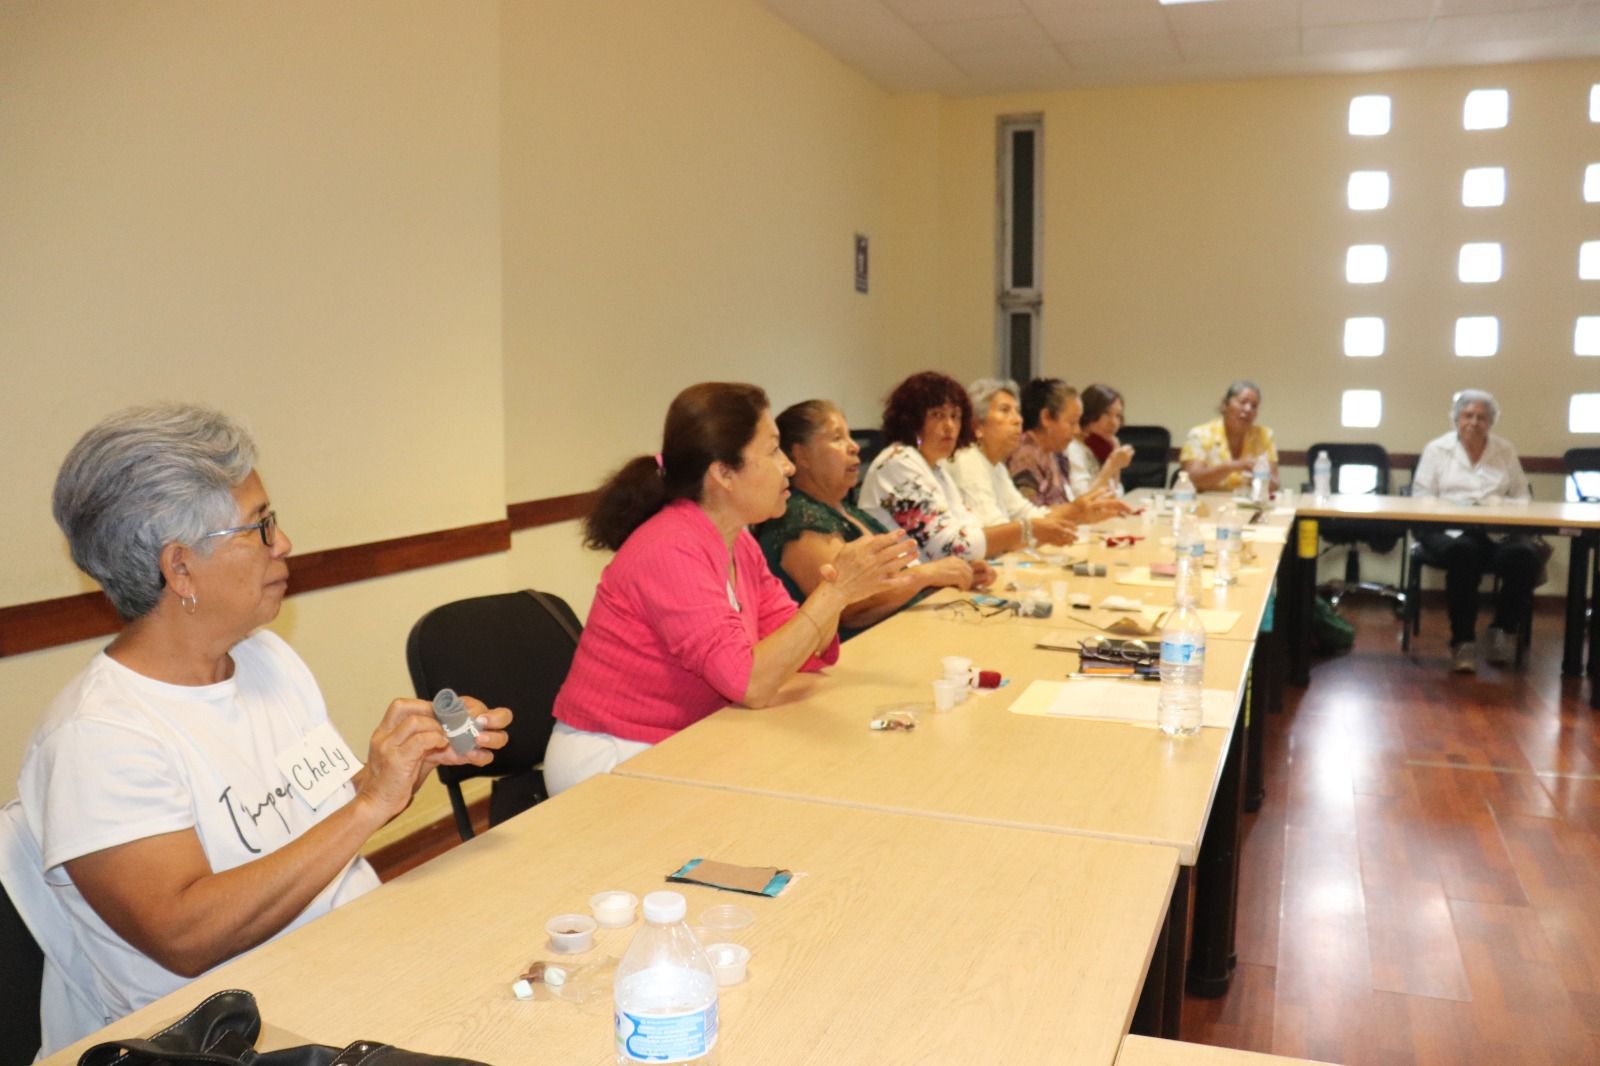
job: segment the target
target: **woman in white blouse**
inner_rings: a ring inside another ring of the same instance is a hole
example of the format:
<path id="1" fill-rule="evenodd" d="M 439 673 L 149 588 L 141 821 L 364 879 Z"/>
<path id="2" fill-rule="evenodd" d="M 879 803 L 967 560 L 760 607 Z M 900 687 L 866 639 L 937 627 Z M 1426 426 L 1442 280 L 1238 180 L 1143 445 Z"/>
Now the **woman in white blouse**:
<path id="1" fill-rule="evenodd" d="M 1022 518 L 987 525 L 967 507 L 944 462 L 975 439 L 972 407 L 966 390 L 951 377 L 932 371 L 914 374 L 895 388 L 886 401 L 883 422 L 886 445 L 867 470 L 860 489 L 859 505 L 887 528 L 900 527 L 916 541 L 922 560 L 929 561 L 951 556 L 976 561 L 1037 543 L 1069 543 L 1075 532 L 1072 523 L 1061 520 Z"/>
<path id="2" fill-rule="evenodd" d="M 1516 634 L 1531 607 L 1531 599 L 1542 561 L 1534 543 L 1525 536 L 1494 537 L 1480 529 L 1425 532 L 1419 539 L 1425 563 L 1445 569 L 1454 671 L 1468 674 L 1476 669 L 1476 621 L 1479 584 L 1484 571 L 1495 573 L 1502 583 L 1493 622 L 1488 631 L 1488 660 L 1500 666 L 1513 660 Z M 1511 442 L 1490 432 L 1500 413 L 1494 397 L 1484 390 L 1468 389 L 1455 394 L 1451 414 L 1455 429 L 1431 441 L 1422 452 L 1412 483 L 1412 496 L 1468 504 L 1490 504 L 1529 498 L 1529 485 Z"/>

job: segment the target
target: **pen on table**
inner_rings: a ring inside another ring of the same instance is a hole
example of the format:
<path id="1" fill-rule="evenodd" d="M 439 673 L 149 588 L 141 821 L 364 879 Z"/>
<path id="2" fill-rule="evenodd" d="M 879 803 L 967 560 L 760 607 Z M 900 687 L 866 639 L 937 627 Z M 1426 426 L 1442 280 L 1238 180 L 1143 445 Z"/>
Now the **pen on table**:
<path id="1" fill-rule="evenodd" d="M 1095 679 L 1119 681 L 1160 681 L 1159 673 L 1135 673 L 1083 672 L 1071 672 L 1064 675 L 1067 680 L 1082 680 Z"/>

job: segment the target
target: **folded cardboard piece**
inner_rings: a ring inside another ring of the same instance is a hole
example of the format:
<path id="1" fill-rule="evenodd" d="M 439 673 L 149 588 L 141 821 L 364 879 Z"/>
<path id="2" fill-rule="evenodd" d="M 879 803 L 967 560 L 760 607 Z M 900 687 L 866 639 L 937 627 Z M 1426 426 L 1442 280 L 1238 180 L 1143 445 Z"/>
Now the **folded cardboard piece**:
<path id="1" fill-rule="evenodd" d="M 699 884 L 715 888 L 771 897 L 778 896 L 792 879 L 792 872 L 774 867 L 758 867 L 742 866 L 695 857 L 665 879 L 670 882 Z"/>

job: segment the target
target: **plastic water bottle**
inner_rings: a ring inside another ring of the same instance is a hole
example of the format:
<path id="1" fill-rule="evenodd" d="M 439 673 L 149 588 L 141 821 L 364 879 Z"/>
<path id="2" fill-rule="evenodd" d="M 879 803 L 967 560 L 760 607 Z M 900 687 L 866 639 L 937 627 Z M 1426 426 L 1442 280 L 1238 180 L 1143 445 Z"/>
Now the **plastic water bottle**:
<path id="1" fill-rule="evenodd" d="M 1224 504 L 1218 510 L 1216 528 L 1216 562 L 1214 570 L 1214 579 L 1217 587 L 1230 586 L 1238 581 L 1237 573 L 1242 535 L 1237 509 L 1232 504 Z"/>
<path id="2" fill-rule="evenodd" d="M 1180 471 L 1172 489 L 1171 497 L 1173 506 L 1174 533 L 1179 532 L 1185 516 L 1195 511 L 1196 495 L 1195 486 L 1186 471 Z"/>
<path id="3" fill-rule="evenodd" d="M 1206 638 L 1201 618 L 1193 604 L 1181 602 L 1169 615 L 1162 629 L 1160 651 L 1160 692 L 1157 711 L 1157 727 L 1168 736 L 1192 735 L 1199 731 L 1202 719 L 1203 676 Z"/>
<path id="4" fill-rule="evenodd" d="M 1181 605 L 1186 603 L 1192 605 L 1198 603 L 1202 586 L 1204 555 L 1204 540 L 1196 518 L 1192 515 L 1186 515 L 1181 518 L 1176 538 L 1175 577 L 1175 602 Z"/>
<path id="5" fill-rule="evenodd" d="M 717 986 L 714 969 L 701 945 L 685 923 L 686 901 L 679 892 L 659 891 L 646 895 L 643 902 L 644 925 L 640 928 L 617 967 L 614 986 L 614 1016 L 616 1040 L 616 1063 L 663 1062 L 709 1066 L 715 1062 L 719 1019 Z"/>
<path id="6" fill-rule="evenodd" d="M 1332 465 L 1326 451 L 1319 451 L 1313 463 L 1313 481 L 1314 495 L 1319 498 L 1325 498 L 1332 494 Z"/>
<path id="7" fill-rule="evenodd" d="M 1263 505 L 1267 502 L 1271 473 L 1270 462 L 1267 455 L 1257 455 L 1252 468 L 1250 490 L 1250 500 L 1259 505 Z"/>

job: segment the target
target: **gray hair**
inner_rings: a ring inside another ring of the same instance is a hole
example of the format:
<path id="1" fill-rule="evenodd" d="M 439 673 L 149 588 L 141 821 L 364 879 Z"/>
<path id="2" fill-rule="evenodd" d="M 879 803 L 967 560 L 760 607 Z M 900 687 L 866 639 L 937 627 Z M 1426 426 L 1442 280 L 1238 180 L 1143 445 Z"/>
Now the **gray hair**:
<path id="1" fill-rule="evenodd" d="M 1007 392 L 1015 399 L 1021 394 L 1015 381 L 1009 379 L 983 378 L 975 381 L 969 385 L 967 391 L 973 407 L 974 421 L 981 423 L 987 418 L 992 401 L 999 392 Z"/>
<path id="2" fill-rule="evenodd" d="M 243 429 L 219 412 L 191 404 L 164 403 L 126 409 L 109 416 L 86 433 L 69 452 L 57 476 L 52 499 L 53 517 L 68 539 L 74 563 L 100 584 L 120 616 L 130 622 L 150 612 L 159 601 L 163 584 L 158 558 L 165 544 L 182 543 L 208 554 L 211 544 L 204 534 L 234 524 L 238 508 L 230 490 L 248 477 L 256 462 L 255 443 Z"/>
<path id="3" fill-rule="evenodd" d="M 1490 425 L 1493 426 L 1498 420 L 1500 412 L 1497 401 L 1492 394 L 1485 390 L 1468 388 L 1459 391 L 1452 397 L 1451 416 L 1451 424 L 1455 425 L 1467 405 L 1473 403 L 1482 403 L 1487 407 L 1490 418 Z"/>
<path id="4" fill-rule="evenodd" d="M 1244 391 L 1249 390 L 1255 392 L 1258 398 L 1258 402 L 1264 399 L 1263 391 L 1254 381 L 1247 379 L 1238 379 L 1231 383 L 1228 387 L 1221 402 L 1220 407 L 1224 410 L 1230 401 Z"/>

